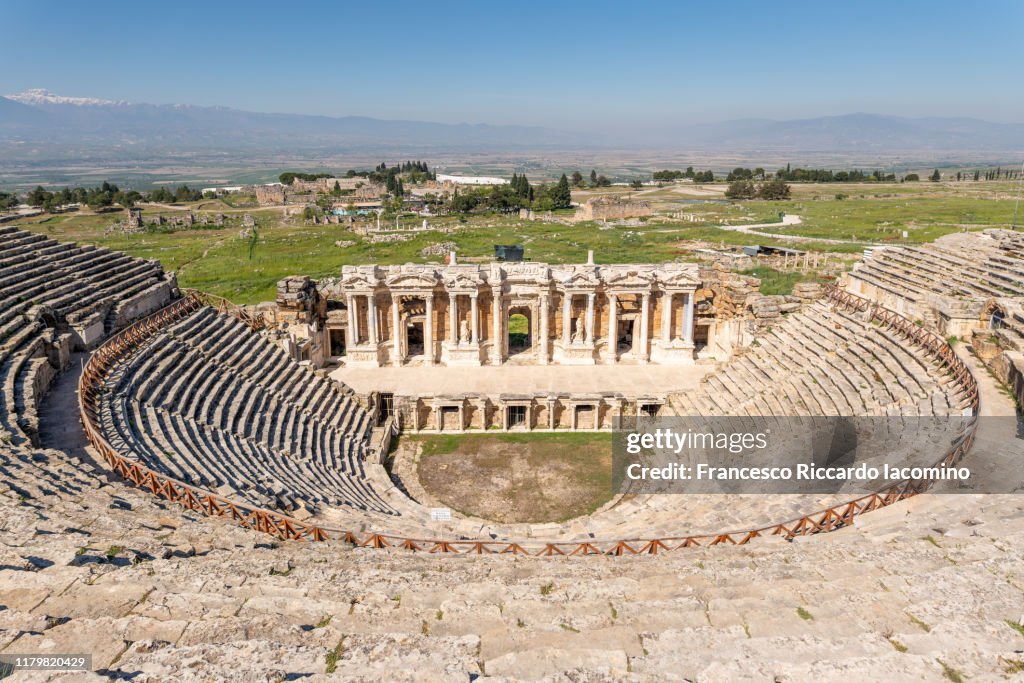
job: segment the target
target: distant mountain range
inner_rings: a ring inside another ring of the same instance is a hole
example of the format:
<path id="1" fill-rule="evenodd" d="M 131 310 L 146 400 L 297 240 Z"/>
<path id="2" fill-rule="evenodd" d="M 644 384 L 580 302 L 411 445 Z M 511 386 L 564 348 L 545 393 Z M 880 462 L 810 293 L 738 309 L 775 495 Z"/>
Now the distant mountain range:
<path id="1" fill-rule="evenodd" d="M 941 117 L 909 118 L 863 113 L 782 121 L 752 119 L 677 128 L 670 136 L 691 141 L 697 145 L 737 150 L 768 149 L 790 149 L 810 151 L 927 150 L 939 151 L 972 150 L 1014 151 L 1024 149 L 1024 124 L 1002 124 L 971 118 L 947 118 Z"/>
<path id="2" fill-rule="evenodd" d="M 161 105 L 58 96 L 43 90 L 32 90 L 24 93 L 0 97 L 0 140 L 81 145 L 111 145 L 147 148 L 283 149 L 398 147 L 436 147 L 440 146 L 501 148 L 508 147 L 570 145 L 582 142 L 582 137 L 537 127 L 476 124 L 449 124 L 420 121 L 386 120 L 353 116 L 337 117 L 258 113 L 222 107 L 204 107 L 189 105 Z"/>
<path id="3" fill-rule="evenodd" d="M 145 104 L 56 95 L 44 90 L 33 90 L 0 98 L 0 140 L 8 149 L 33 147 L 53 154 L 63 146 L 77 151 L 118 149 L 122 153 L 188 152 L 192 150 L 267 151 L 434 149 L 467 150 L 560 149 L 640 146 L 667 149 L 711 149 L 735 151 L 785 150 L 835 152 L 952 151 L 968 150 L 1002 152 L 1024 151 L 1024 124 L 1002 124 L 969 118 L 906 118 L 863 113 L 786 121 L 750 119 L 629 132 L 599 138 L 584 134 L 540 127 L 392 120 L 350 116 L 338 117 L 258 113 L 222 107 Z"/>

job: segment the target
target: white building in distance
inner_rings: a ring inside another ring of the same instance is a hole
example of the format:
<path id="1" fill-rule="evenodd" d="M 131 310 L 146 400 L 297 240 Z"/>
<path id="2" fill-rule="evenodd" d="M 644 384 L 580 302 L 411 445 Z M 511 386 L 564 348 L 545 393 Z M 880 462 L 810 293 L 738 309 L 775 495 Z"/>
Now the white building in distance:
<path id="1" fill-rule="evenodd" d="M 435 179 L 440 183 L 451 183 L 459 185 L 501 185 L 508 184 L 509 180 L 497 177 L 477 176 L 461 176 L 437 174 Z"/>

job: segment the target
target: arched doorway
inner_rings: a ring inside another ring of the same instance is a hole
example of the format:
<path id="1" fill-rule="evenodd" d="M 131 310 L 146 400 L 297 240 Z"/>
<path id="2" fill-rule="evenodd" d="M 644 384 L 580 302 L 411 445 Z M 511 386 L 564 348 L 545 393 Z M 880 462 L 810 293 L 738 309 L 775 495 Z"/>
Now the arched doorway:
<path id="1" fill-rule="evenodd" d="M 996 330 L 1004 328 L 1006 315 L 1005 310 L 996 301 L 989 301 L 983 309 L 981 318 L 983 323 L 987 323 L 989 330 Z"/>
<path id="2" fill-rule="evenodd" d="M 1000 308 L 995 308 L 990 312 L 989 319 L 989 324 L 991 329 L 1002 329 L 1004 325 L 1005 316 L 1003 312 Z"/>
<path id="3" fill-rule="evenodd" d="M 514 307 L 509 309 L 507 324 L 507 343 L 509 356 L 530 351 L 533 346 L 531 311 L 526 307 Z"/>
<path id="4" fill-rule="evenodd" d="M 425 331 L 426 307 L 424 298 L 415 297 L 406 299 L 402 302 L 401 315 L 405 328 L 405 345 L 407 358 L 424 355 L 425 351 Z"/>

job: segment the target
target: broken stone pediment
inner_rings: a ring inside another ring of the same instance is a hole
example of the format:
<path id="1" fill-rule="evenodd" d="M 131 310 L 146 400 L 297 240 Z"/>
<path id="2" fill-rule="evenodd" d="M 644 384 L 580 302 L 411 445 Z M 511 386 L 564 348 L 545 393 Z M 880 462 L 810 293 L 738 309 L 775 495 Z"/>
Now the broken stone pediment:
<path id="1" fill-rule="evenodd" d="M 482 280 L 475 278 L 463 273 L 457 275 L 445 277 L 444 282 L 445 287 L 450 290 L 476 290 L 482 284 Z"/>
<path id="2" fill-rule="evenodd" d="M 342 278 L 340 282 L 340 286 L 345 289 L 371 289 L 377 286 L 376 280 L 372 280 L 360 272 Z"/>
<path id="3" fill-rule="evenodd" d="M 556 275 L 556 279 L 564 286 L 570 288 L 592 288 L 599 285 L 600 281 L 593 273 L 586 271 L 573 271 L 568 273 L 560 273 Z"/>
<path id="4" fill-rule="evenodd" d="M 649 273 L 643 272 L 635 270 L 614 272 L 605 278 L 605 283 L 610 286 L 617 287 L 633 287 L 640 288 L 649 287 L 654 281 L 653 276 Z"/>
<path id="5" fill-rule="evenodd" d="M 436 285 L 437 279 L 435 274 L 422 272 L 405 272 L 388 278 L 384 281 L 388 287 L 425 288 L 431 288 Z"/>
<path id="6" fill-rule="evenodd" d="M 658 281 L 664 285 L 671 287 L 695 287 L 700 285 L 700 281 L 697 272 L 677 271 L 659 274 Z"/>

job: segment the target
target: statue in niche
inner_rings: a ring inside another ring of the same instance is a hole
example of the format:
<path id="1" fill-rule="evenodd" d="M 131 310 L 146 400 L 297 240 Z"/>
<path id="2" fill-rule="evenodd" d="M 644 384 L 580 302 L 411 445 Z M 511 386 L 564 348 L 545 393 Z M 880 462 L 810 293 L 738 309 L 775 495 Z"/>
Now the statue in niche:
<path id="1" fill-rule="evenodd" d="M 463 320 L 460 322 L 459 335 L 459 344 L 468 344 L 470 340 L 470 336 L 469 325 L 467 320 Z"/>
<path id="2" fill-rule="evenodd" d="M 582 319 L 577 319 L 576 328 L 571 340 L 574 345 L 583 344 L 585 339 L 585 325 Z"/>

